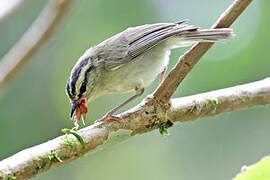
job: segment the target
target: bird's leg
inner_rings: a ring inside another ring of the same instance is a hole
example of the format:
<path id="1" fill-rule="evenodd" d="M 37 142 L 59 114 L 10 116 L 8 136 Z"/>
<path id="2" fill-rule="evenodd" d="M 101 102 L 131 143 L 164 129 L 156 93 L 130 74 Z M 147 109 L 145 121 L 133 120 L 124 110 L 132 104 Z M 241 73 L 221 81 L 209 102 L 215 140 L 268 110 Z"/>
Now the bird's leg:
<path id="1" fill-rule="evenodd" d="M 160 84 L 163 82 L 165 74 L 167 70 L 167 67 L 165 67 L 161 74 L 160 80 Z"/>
<path id="2" fill-rule="evenodd" d="M 114 108 L 106 114 L 106 118 L 107 116 L 111 116 L 116 112 L 129 103 L 135 99 L 143 94 L 144 90 L 144 88 L 139 88 L 135 87 L 136 94 L 131 97 L 118 106 Z"/>
<path id="3" fill-rule="evenodd" d="M 129 103 L 135 99 L 143 94 L 144 90 L 144 88 L 141 88 L 135 87 L 135 90 L 136 94 L 131 97 L 118 106 L 109 111 L 101 120 L 96 121 L 96 122 L 100 122 L 106 120 L 111 120 L 118 121 L 118 118 L 117 117 L 113 117 L 113 114 Z"/>

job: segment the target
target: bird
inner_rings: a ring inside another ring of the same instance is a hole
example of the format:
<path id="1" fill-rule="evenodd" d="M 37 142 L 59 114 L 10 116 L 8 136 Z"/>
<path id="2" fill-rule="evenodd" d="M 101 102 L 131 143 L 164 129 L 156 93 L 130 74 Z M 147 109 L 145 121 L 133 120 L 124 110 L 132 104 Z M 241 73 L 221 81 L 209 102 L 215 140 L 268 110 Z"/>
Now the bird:
<path id="1" fill-rule="evenodd" d="M 88 111 L 87 104 L 98 97 L 107 94 L 118 94 L 130 92 L 134 92 L 134 95 L 129 98 L 121 104 L 107 113 L 104 117 L 113 117 L 113 114 L 130 102 L 143 94 L 145 87 L 149 86 L 156 78 L 161 73 L 160 83 L 162 82 L 168 66 L 170 57 L 170 53 L 172 49 L 189 46 L 197 42 L 216 42 L 221 40 L 232 39 L 235 35 L 232 29 L 228 28 L 210 29 L 202 29 L 193 25 L 189 25 L 188 20 L 183 20 L 175 23 L 162 23 L 146 24 L 129 28 L 86 50 L 73 67 L 66 83 L 66 93 L 70 100 L 71 106 L 71 111 L 70 116 L 76 123 L 82 119 L 84 124 L 85 117 Z"/>

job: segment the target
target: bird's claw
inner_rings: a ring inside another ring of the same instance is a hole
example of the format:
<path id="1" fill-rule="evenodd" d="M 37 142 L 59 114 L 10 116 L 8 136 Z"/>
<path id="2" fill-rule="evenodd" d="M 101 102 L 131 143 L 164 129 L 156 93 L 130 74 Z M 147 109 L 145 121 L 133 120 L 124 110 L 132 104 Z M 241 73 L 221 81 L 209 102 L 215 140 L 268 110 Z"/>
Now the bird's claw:
<path id="1" fill-rule="evenodd" d="M 116 122 L 120 123 L 122 119 L 118 117 L 114 116 L 112 115 L 114 114 L 108 113 L 104 116 L 104 117 L 100 119 L 95 121 L 95 123 L 106 122 Z"/>

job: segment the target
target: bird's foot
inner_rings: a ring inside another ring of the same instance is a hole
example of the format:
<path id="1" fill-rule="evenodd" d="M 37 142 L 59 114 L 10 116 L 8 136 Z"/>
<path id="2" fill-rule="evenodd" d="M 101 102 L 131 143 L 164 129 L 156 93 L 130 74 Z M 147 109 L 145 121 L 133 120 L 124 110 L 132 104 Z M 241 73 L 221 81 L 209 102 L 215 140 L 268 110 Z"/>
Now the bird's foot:
<path id="1" fill-rule="evenodd" d="M 104 117 L 100 119 L 95 121 L 95 123 L 97 123 L 104 122 L 102 123 L 109 122 L 116 122 L 121 123 L 122 119 L 113 115 L 114 114 L 108 113 L 104 116 Z"/>

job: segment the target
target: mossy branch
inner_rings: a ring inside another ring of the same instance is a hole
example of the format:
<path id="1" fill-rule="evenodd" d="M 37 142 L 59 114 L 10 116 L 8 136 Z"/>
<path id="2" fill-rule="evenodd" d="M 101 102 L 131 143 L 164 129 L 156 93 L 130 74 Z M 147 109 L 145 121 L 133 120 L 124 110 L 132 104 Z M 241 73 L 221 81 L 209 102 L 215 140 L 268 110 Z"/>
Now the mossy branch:
<path id="1" fill-rule="evenodd" d="M 18 179 L 26 179 L 48 170 L 64 164 L 83 156 L 87 152 L 94 152 L 125 140 L 135 135 L 151 131 L 159 128 L 162 123 L 169 121 L 174 123 L 195 120 L 203 117 L 216 115 L 226 112 L 236 111 L 260 105 L 270 104 L 270 78 L 247 84 L 191 96 L 173 99 L 172 98 L 169 110 L 165 113 L 159 105 L 154 105 L 152 100 L 150 104 L 148 100 L 153 98 L 150 96 L 144 101 L 132 109 L 119 115 L 121 122 L 112 122 L 96 123 L 90 126 L 77 131 L 78 135 L 82 137 L 85 143 L 85 149 L 76 137 L 72 135 L 64 135 L 44 143 L 22 151 L 0 162 L 0 179 L 4 179 L 7 177 L 15 177 Z"/>

